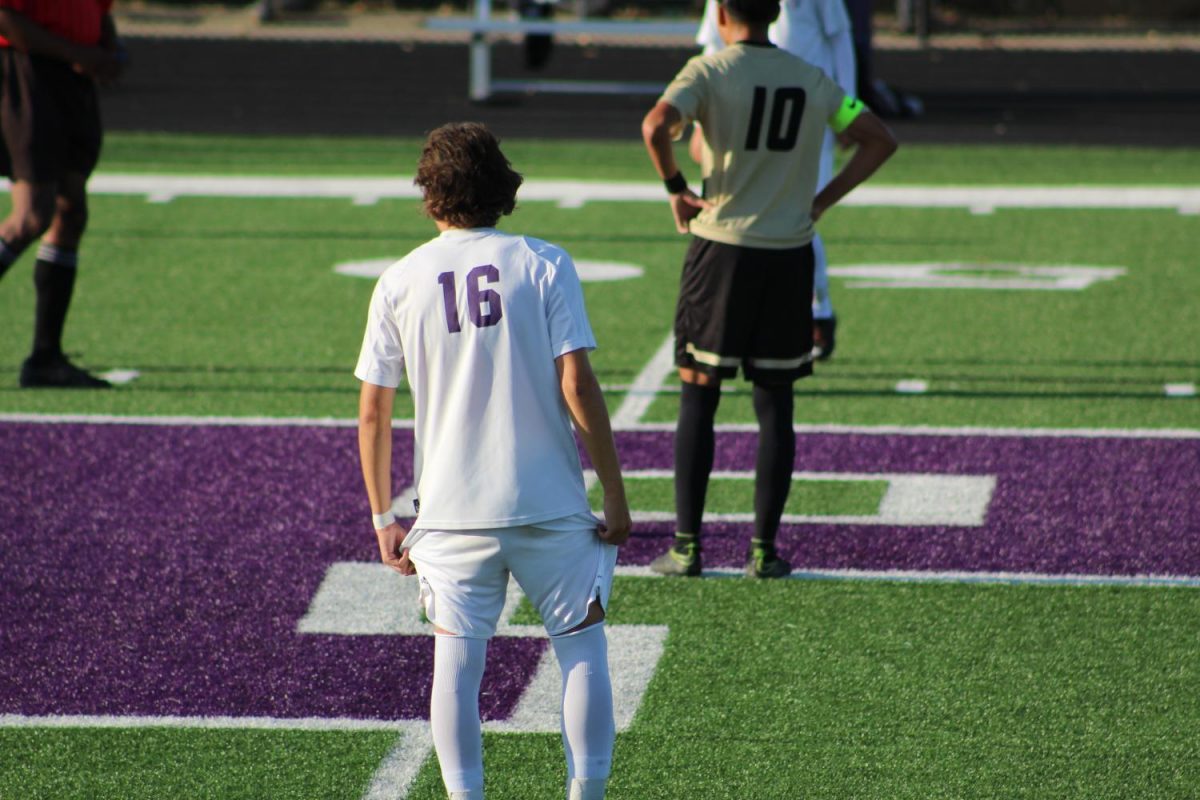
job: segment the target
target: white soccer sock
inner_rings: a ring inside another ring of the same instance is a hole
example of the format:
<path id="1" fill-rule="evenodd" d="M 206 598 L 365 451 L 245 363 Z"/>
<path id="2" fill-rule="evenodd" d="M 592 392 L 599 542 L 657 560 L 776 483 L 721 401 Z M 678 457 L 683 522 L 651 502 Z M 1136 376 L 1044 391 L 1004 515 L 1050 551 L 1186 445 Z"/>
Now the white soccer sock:
<path id="1" fill-rule="evenodd" d="M 603 796 L 603 784 L 609 775 L 615 734 L 612 693 L 607 654 L 607 641 L 602 622 L 577 633 L 551 638 L 563 677 L 562 733 L 567 762 L 569 779 L 584 779 L 585 783 L 600 784 L 600 795 L 582 795 L 589 799 Z"/>
<path id="2" fill-rule="evenodd" d="M 835 314 L 829 294 L 828 263 L 825 248 L 820 235 L 814 235 L 812 242 L 814 254 L 814 282 L 813 313 L 814 319 L 829 319 Z"/>
<path id="3" fill-rule="evenodd" d="M 433 739 L 446 790 L 453 798 L 464 800 L 483 800 L 482 736 L 478 702 L 480 686 L 486 661 L 487 640 L 437 634 L 435 638 L 434 671 L 430 716 Z"/>

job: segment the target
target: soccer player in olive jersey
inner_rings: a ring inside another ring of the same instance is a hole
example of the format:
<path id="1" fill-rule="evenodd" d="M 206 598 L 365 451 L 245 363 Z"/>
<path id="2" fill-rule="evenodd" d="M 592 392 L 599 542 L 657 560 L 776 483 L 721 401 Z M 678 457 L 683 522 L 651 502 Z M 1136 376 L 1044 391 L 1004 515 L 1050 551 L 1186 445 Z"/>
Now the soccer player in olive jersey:
<path id="1" fill-rule="evenodd" d="M 502 233 L 493 227 L 502 215 L 512 212 L 521 176 L 512 170 L 493 136 L 480 124 L 445 125 L 428 136 L 415 181 L 441 234 L 387 269 L 373 294 L 356 376 L 362 381 L 359 423 L 360 458 L 383 562 L 406 574 L 418 573 L 422 603 L 436 631 L 431 726 L 444 782 L 452 800 L 479 800 L 484 796 L 478 696 L 489 638 L 494 634 L 511 573 L 540 613 L 562 671 L 563 726 L 570 800 L 599 800 L 604 796 L 615 732 L 603 620 L 618 546 L 629 536 L 630 520 L 607 410 L 587 354 L 595 346 L 574 264 L 566 251 L 541 240 Z M 400 528 L 391 509 L 391 417 L 394 394 L 405 373 L 415 406 L 415 482 L 418 517 L 410 531 Z M 591 514 L 572 428 L 573 422 L 604 490 L 604 522 Z"/>
<path id="2" fill-rule="evenodd" d="M 106 388 L 109 384 L 70 363 L 62 351 L 62 334 L 75 283 L 79 248 L 87 220 L 86 181 L 97 163 L 103 138 L 94 81 L 117 78 L 124 60 L 109 10 L 113 0 L 0 0 L 0 168 L 11 180 L 12 209 L 0 225 L 0 277 L 37 238 L 42 237 L 33 276 L 37 295 L 32 352 L 21 368 L 20 382 L 23 387 Z"/>
<path id="3" fill-rule="evenodd" d="M 769 39 L 781 48 L 820 68 L 848 94 L 856 91 L 857 75 L 851 23 L 843 0 L 782 0 L 780 14 L 768 31 Z M 818 233 L 813 237 L 814 265 L 814 355 L 819 361 L 829 358 L 834 351 L 837 320 L 829 293 L 828 261 L 823 241 Z M 696 38 L 707 56 L 724 48 L 717 24 L 718 0 L 707 0 L 704 16 Z M 833 177 L 835 142 L 833 131 L 827 128 L 822 145 L 817 189 L 823 188 Z M 692 138 L 693 150 L 698 152 L 703 145 L 701 129 L 696 127 Z"/>
<path id="4" fill-rule="evenodd" d="M 746 574 L 762 578 L 785 577 L 792 567 L 775 552 L 775 539 L 790 485 L 794 459 L 793 382 L 812 372 L 813 225 L 825 211 L 873 173 L 897 148 L 889 130 L 819 69 L 769 43 L 766 29 L 779 14 L 779 0 L 725 0 L 718 9 L 718 27 L 727 47 L 718 53 L 690 59 L 643 121 L 643 136 L 653 164 L 666 185 L 677 230 L 694 234 L 684 264 L 675 322 L 676 360 L 683 386 L 675 446 L 676 536 L 673 546 L 650 565 L 661 574 L 696 576 L 701 573 L 701 520 L 715 446 L 714 421 L 722 380 L 741 370 L 753 384 L 753 402 L 759 425 L 753 534 L 747 556 Z M 679 171 L 671 144 L 692 120 L 703 130 L 704 197 L 692 193 Z M 857 145 L 848 163 L 820 192 L 816 191 L 821 144 L 827 124 Z"/>

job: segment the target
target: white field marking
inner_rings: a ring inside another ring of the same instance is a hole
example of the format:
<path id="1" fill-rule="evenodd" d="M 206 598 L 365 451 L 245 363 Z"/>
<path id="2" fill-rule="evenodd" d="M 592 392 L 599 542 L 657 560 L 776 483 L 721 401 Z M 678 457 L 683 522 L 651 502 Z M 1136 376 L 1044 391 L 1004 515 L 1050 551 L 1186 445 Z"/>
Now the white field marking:
<path id="1" fill-rule="evenodd" d="M 418 724 L 427 725 L 425 720 L 377 720 L 346 718 L 291 718 L 219 716 L 81 715 L 34 715 L 0 714 L 0 728 L 33 726 L 42 727 L 137 728 L 155 727 L 176 728 L 301 730 L 366 732 L 375 731 L 401 731 Z"/>
<path id="2" fill-rule="evenodd" d="M 1195 383 L 1169 383 L 1164 386 L 1165 395 L 1169 397 L 1195 397 L 1197 394 L 1197 389 Z"/>
<path id="3" fill-rule="evenodd" d="M 861 186 L 840 202 L 844 205 L 925 208 L 962 208 L 978 214 L 1005 208 L 1173 209 L 1180 213 L 1193 213 L 1200 208 L 1200 188 L 1161 186 L 968 186 Z M 290 198 L 342 198 L 366 206 L 385 199 L 419 200 L 420 194 L 409 176 L 386 178 L 230 176 L 201 176 L 101 173 L 90 178 L 89 191 L 94 195 L 144 195 L 153 202 L 167 202 L 179 197 Z M 656 182 L 594 182 L 570 180 L 532 180 L 523 185 L 519 194 L 520 201 L 553 201 L 565 208 L 578 208 L 591 201 L 663 203 L 662 186 Z"/>
<path id="4" fill-rule="evenodd" d="M 1140 575 L 1126 576 L 1075 574 L 1055 574 L 1011 572 L 920 571 L 898 570 L 812 569 L 797 569 L 786 579 L 805 581 L 818 580 L 841 581 L 879 581 L 925 583 L 947 583 L 1070 586 L 1079 585 L 1200 588 L 1200 576 Z M 663 578 L 646 566 L 619 566 L 614 573 L 620 577 L 638 577 Z M 722 578 L 742 578 L 745 572 L 739 568 L 717 568 L 703 570 L 703 577 Z"/>
<path id="5" fill-rule="evenodd" d="M 402 731 L 396 743 L 376 770 L 366 790 L 362 796 L 362 800 L 396 800 L 404 798 L 425 761 L 433 750 L 433 742 L 429 724 L 422 720 Z"/>
<path id="6" fill-rule="evenodd" d="M 674 333 L 667 336 L 646 365 L 635 378 L 617 410 L 612 416 L 612 426 L 617 429 L 623 429 L 638 423 L 651 406 L 661 387 L 663 382 L 674 370 Z"/>
<path id="7" fill-rule="evenodd" d="M 631 279 L 641 277 L 644 273 L 644 268 L 638 265 L 619 262 L 607 262 L 587 260 L 575 260 L 575 264 L 578 276 L 582 282 L 607 282 Z M 396 262 L 399 258 L 374 259 L 342 262 L 334 265 L 334 272 L 351 277 L 376 279 L 389 267 Z"/>
<path id="8" fill-rule="evenodd" d="M 847 425 L 829 423 L 825 424 L 797 424 L 792 427 L 799 434 L 870 435 L 893 436 L 967 436 L 1017 438 L 1200 439 L 1200 429 L 1172 428 L 1035 428 L 962 426 Z M 88 424 L 211 427 L 316 427 L 355 428 L 358 420 L 351 418 L 189 416 L 182 415 L 164 416 L 9 412 L 0 414 L 0 423 L 53 424 Z M 675 430 L 675 422 L 631 423 L 614 428 L 624 432 L 670 432 Z M 756 423 L 722 423 L 714 426 L 717 433 L 752 433 L 758 430 Z M 413 420 L 399 419 L 392 422 L 394 428 L 411 429 L 415 426 Z"/>
<path id="9" fill-rule="evenodd" d="M 905 394 L 922 394 L 928 392 L 928 382 L 923 380 L 916 379 L 900 380 L 895 386 L 895 392 Z"/>
<path id="10" fill-rule="evenodd" d="M 1114 280 L 1127 272 L 1124 268 L 1075 265 L 1035 265 L 946 262 L 941 263 L 889 264 L 867 264 L 830 267 L 828 271 L 831 276 L 847 279 L 846 288 L 895 289 L 947 289 L 1081 291 L 1099 282 Z"/>
<path id="11" fill-rule="evenodd" d="M 363 562 L 336 562 L 329 567 L 305 615 L 297 623 L 297 632 L 350 635 L 433 635 L 432 626 L 420 620 L 418 581 L 401 576 L 382 564 Z M 618 732 L 629 729 L 661 656 L 668 631 L 667 626 L 609 625 L 607 631 L 613 685 L 614 715 Z M 485 722 L 484 730 L 515 733 L 552 733 L 560 731 L 561 675 L 552 647 L 547 647 L 509 719 Z M 374 774 L 363 800 L 403 798 L 417 773 L 434 748 L 426 727 L 403 730 L 397 743 Z M 516 580 L 510 580 L 495 635 L 547 638 L 541 625 L 514 625 L 511 620 L 523 596 Z"/>
<path id="12" fill-rule="evenodd" d="M 97 376 L 111 383 L 121 385 L 128 384 L 140 376 L 140 371 L 129 369 L 112 369 Z"/>
<path id="13" fill-rule="evenodd" d="M 980 527 L 984 524 L 987 510 L 996 485 L 996 477 L 986 475 L 959 475 L 875 473 L 793 472 L 792 481 L 886 481 L 888 485 L 876 515 L 804 515 L 784 514 L 781 521 L 791 524 L 813 523 L 903 526 L 945 526 Z M 647 469 L 623 471 L 626 480 L 672 478 L 674 473 L 669 470 Z M 633 520 L 640 522 L 674 521 L 674 512 L 633 511 Z M 705 520 L 728 522 L 753 522 L 753 513 L 715 514 L 706 512 Z M 754 480 L 754 471 L 715 471 L 709 476 L 716 480 Z"/>
<path id="14" fill-rule="evenodd" d="M 432 626 L 420 620 L 418 580 L 405 578 L 379 562 L 337 562 L 330 565 L 305 615 L 297 623 L 297 632 L 340 635 L 390 635 L 433 636 Z M 620 731 L 628 727 L 636 713 L 662 651 L 668 628 L 664 626 L 630 625 L 608 625 L 607 631 L 614 684 L 614 710 Z M 485 729 L 512 732 L 558 732 L 561 697 L 561 678 L 552 649 L 548 648 L 509 720 L 488 722 Z M 548 638 L 542 625 L 516 625 L 510 621 L 524 596 L 515 580 L 509 580 L 506 601 L 497 626 L 496 637 Z"/>

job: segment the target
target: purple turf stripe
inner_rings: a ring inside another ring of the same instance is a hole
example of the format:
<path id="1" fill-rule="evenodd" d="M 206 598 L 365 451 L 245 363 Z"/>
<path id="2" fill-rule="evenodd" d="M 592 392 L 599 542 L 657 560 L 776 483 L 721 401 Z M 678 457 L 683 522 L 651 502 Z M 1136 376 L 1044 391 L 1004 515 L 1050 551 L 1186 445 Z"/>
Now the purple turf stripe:
<path id="1" fill-rule="evenodd" d="M 798 436 L 796 471 L 996 475 L 997 485 L 983 528 L 921 527 L 810 524 L 782 527 L 779 538 L 780 553 L 804 569 L 987 571 L 1120 575 L 1150 574 L 1200 576 L 1200 442 L 1193 440 L 811 434 Z M 649 432 L 620 435 L 621 457 L 625 469 L 670 468 L 671 433 Z M 704 530 L 705 565 L 734 566 L 743 561 L 749 534 L 746 525 L 708 524 Z M 715 469 L 754 470 L 756 436 L 751 433 L 724 433 L 719 438 Z M 664 546 L 671 524 L 641 524 L 631 544 L 622 549 L 622 563 L 645 564 Z"/>
<path id="2" fill-rule="evenodd" d="M 353 429 L 261 429 L 62 425 L 0 425 L 0 471 L 5 489 L 0 502 L 0 713 L 47 714 L 211 715 L 396 719 L 428 717 L 432 638 L 297 634 L 295 629 L 328 568 L 334 561 L 369 560 L 377 554 L 356 463 Z M 485 719 L 507 719 L 545 649 L 544 641 L 513 638 L 493 641 L 480 704 Z M 397 442 L 401 463 L 411 461 L 409 443 Z"/>
<path id="3" fill-rule="evenodd" d="M 357 463 L 355 431 L 345 428 L 211 427 L 13 423 L 0 429 L 0 714 L 208 715 L 406 719 L 427 717 L 432 641 L 422 637 L 311 635 L 294 632 L 330 564 L 340 561 L 371 561 L 376 557 Z M 984 526 L 971 528 L 840 525 L 784 526 L 779 541 L 782 553 L 802 569 L 913 570 L 1200 576 L 1200 442 L 1193 440 L 811 434 L 799 436 L 796 470 L 995 475 L 996 488 Z M 481 705 L 487 719 L 508 718 L 545 649 L 541 639 L 498 639 L 492 642 Z M 629 469 L 671 468 L 671 433 L 618 433 L 622 462 Z M 705 530 L 706 566 L 741 564 L 749 531 L 747 525 L 711 524 Z M 639 524 L 620 562 L 644 565 L 668 543 L 672 525 Z M 755 435 L 727 432 L 718 438 L 717 469 L 753 470 Z M 412 432 L 396 432 L 396 487 L 411 483 Z"/>

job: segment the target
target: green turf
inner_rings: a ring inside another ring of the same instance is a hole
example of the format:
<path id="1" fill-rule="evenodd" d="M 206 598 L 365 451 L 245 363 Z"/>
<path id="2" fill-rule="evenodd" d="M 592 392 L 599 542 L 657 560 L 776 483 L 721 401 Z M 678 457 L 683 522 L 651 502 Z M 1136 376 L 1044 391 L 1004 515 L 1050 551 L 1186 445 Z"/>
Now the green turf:
<path id="1" fill-rule="evenodd" d="M 1200 592 L 1178 589 L 618 579 L 610 614 L 612 624 L 669 624 L 667 648 L 634 725 L 618 739 L 611 798 L 1190 798 L 1200 783 Z M 1080 292 L 855 289 L 836 277 L 832 289 L 841 320 L 837 355 L 797 388 L 797 423 L 1200 428 L 1200 400 L 1164 398 L 1163 384 L 1200 381 L 1200 278 L 1194 259 L 1200 219 L 1167 211 L 1005 211 L 978 217 L 964 211 L 843 208 L 820 223 L 833 264 L 964 262 L 1121 266 L 1128 274 Z M 351 375 L 372 282 L 333 273 L 340 261 L 399 256 L 434 233 L 414 201 L 355 207 L 349 201 L 188 199 L 156 205 L 134 197 L 96 197 L 66 344 L 88 366 L 138 368 L 141 379 L 109 393 L 27 392 L 13 384 L 28 341 L 33 302 L 28 254 L 0 283 L 0 411 L 353 417 L 358 386 Z M 0 798 L 358 798 L 395 737 L 382 733 L 0 728 Z M 669 333 L 685 239 L 673 233 L 666 204 L 595 203 L 578 210 L 525 202 L 504 226 L 564 244 L 578 259 L 623 261 L 645 267 L 643 278 L 584 286 L 600 347 L 592 357 L 613 407 Z M 879 181 L 910 184 L 1200 184 L 1200 150 L 906 146 Z M 418 142 L 112 135 L 101 167 L 108 172 L 364 175 L 411 174 Z M 517 168 L 534 178 L 651 180 L 639 142 L 625 143 L 506 142 Z M 486 735 L 490 800 L 560 798 L 563 771 L 557 735 Z M 818 487 L 801 482 L 792 513 L 859 513 L 879 487 L 852 482 Z M 754 421 L 747 385 L 738 380 L 722 396 L 718 422 Z M 743 484 L 717 481 L 711 509 L 747 510 Z M 442 800 L 436 764 L 426 761 L 410 797 Z M 670 379 L 646 420 L 673 423 L 678 402 Z M 669 506 L 666 485 L 630 480 L 656 510 Z M 898 395 L 894 385 L 909 378 L 929 381 L 923 396 Z M 396 414 L 412 414 L 402 393 Z M 526 606 L 514 622 L 536 619 Z"/>
<path id="2" fill-rule="evenodd" d="M 1199 427 L 1200 402 L 1164 397 L 1164 384 L 1195 382 L 1200 371 L 1200 316 L 1192 313 L 1200 282 L 1192 256 L 1200 221 L 1171 211 L 1003 211 L 983 217 L 956 210 L 846 208 L 833 211 L 821 225 L 833 263 L 954 262 L 1123 266 L 1126 275 L 1079 292 L 855 289 L 834 277 L 833 291 L 841 321 L 837 355 L 798 387 L 796 420 L 804 423 L 1125 427 Z M 140 199 L 101 197 L 93 201 L 92 223 L 65 344 L 90 366 L 137 368 L 144 376 L 129 386 L 103 395 L 18 391 L 14 378 L 27 346 L 33 303 L 26 258 L 3 279 L 0 307 L 7 335 L 0 342 L 0 363 L 12 377 L 0 384 L 0 410 L 45 412 L 353 417 L 357 385 L 352 376 L 372 281 L 334 274 L 336 262 L 399 256 L 434 233 L 414 201 L 393 201 L 360 208 L 346 201 L 186 199 L 151 205 Z M 533 202 L 522 204 L 505 226 L 561 243 L 580 260 L 614 260 L 644 266 L 641 279 L 586 284 L 589 312 L 601 347 L 592 357 L 613 407 L 670 331 L 679 267 L 687 240 L 671 231 L 666 205 L 596 203 L 574 210 Z M 722 402 L 719 422 L 754 421 L 745 382 L 736 380 Z M 645 419 L 673 421 L 677 400 L 671 379 Z M 929 381 L 928 395 L 897 396 L 894 385 L 905 378 Z M 412 411 L 403 392 L 396 413 L 406 417 Z"/>
<path id="3" fill-rule="evenodd" d="M 610 800 L 834 798 L 1189 798 L 1200 782 L 1200 664 L 1193 655 L 1200 630 L 1200 592 L 1190 589 L 1018 586 L 618 578 L 610 608 L 610 624 L 666 624 L 670 629 L 666 650 L 632 728 L 618 737 Z M 386 734 L 148 730 L 0 729 L 0 796 L 19 798 L 357 798 L 394 738 Z M 557 735 L 485 735 L 489 800 L 550 800 L 560 797 L 564 771 Z M 408 797 L 412 800 L 443 800 L 436 765 L 428 760 Z"/>
<path id="4" fill-rule="evenodd" d="M 146 133 L 112 133 L 107 136 L 101 172 L 389 176 L 413 174 L 422 142 L 414 138 L 241 137 Z M 1066 146 L 909 144 L 902 141 L 901 150 L 876 178 L 879 182 L 914 184 L 1050 184 L 1193 185 L 1200 182 L 1200 148 L 1164 149 Z M 502 145 L 516 168 L 529 178 L 569 178 L 589 180 L 655 181 L 637 130 L 633 127 L 628 141 L 505 140 Z"/>
<path id="5" fill-rule="evenodd" d="M 21 800 L 155 800 L 186 797 L 190 800 L 286 800 L 313 800 L 358 797 L 366 787 L 371 775 L 397 739 L 395 733 L 362 733 L 144 728 L 133 729 L 43 728 L 0 728 L 0 797 Z"/>
<path id="6" fill-rule="evenodd" d="M 868 516 L 876 514 L 888 486 L 887 481 L 821 480 L 793 480 L 784 510 L 784 514 L 829 516 L 838 515 Z M 710 480 L 705 502 L 706 512 L 715 514 L 744 513 L 754 508 L 754 483 L 752 479 L 714 478 Z M 673 511 L 673 479 L 626 476 L 625 485 L 630 508 L 636 512 Z M 588 494 L 593 507 L 600 508 L 602 504 L 602 487 L 596 485 Z"/>

